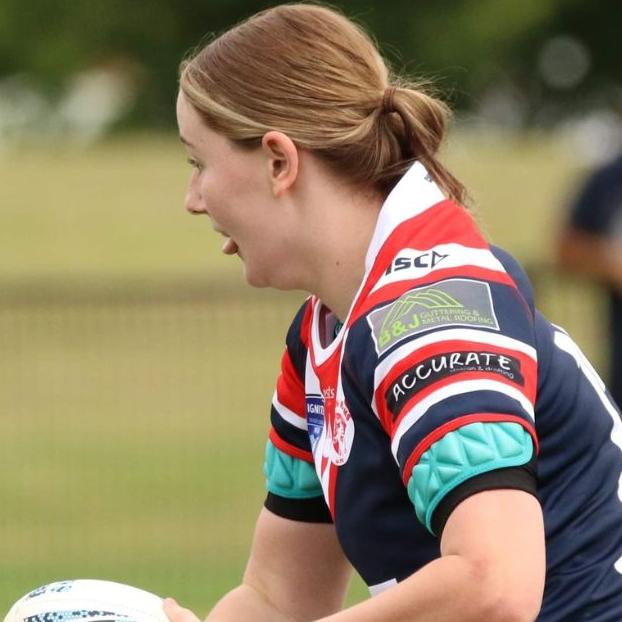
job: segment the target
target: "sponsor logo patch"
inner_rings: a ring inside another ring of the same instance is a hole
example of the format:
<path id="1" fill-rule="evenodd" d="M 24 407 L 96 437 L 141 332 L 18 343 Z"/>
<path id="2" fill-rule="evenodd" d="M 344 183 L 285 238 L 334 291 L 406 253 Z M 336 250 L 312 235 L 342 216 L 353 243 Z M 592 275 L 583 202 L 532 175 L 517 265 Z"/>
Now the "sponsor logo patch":
<path id="1" fill-rule="evenodd" d="M 490 288 L 487 283 L 466 279 L 448 279 L 437 284 L 416 288 L 407 292 L 394 302 L 370 313 L 366 318 L 371 328 L 377 354 L 382 354 L 397 343 L 411 336 L 436 328 L 452 326 L 464 326 L 500 330 L 494 310 Z"/>
<path id="2" fill-rule="evenodd" d="M 312 452 L 315 452 L 318 443 L 324 426 L 324 398 L 320 395 L 306 395 L 306 414 L 309 438 L 311 443 Z"/>
<path id="3" fill-rule="evenodd" d="M 394 418 L 398 416 L 404 406 L 412 396 L 432 384 L 457 373 L 466 372 L 483 372 L 497 374 L 519 385 L 524 386 L 524 378 L 521 373 L 521 363 L 517 358 L 490 352 L 488 351 L 467 351 L 444 353 L 426 359 L 411 367 L 400 375 L 385 392 L 385 398 L 387 406 Z"/>

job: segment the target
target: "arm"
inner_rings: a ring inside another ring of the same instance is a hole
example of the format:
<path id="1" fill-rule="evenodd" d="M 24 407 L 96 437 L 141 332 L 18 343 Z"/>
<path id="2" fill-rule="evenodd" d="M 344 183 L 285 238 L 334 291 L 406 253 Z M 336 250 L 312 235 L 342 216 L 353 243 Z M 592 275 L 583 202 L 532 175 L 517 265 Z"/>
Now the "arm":
<path id="1" fill-rule="evenodd" d="M 473 495 L 458 505 L 449 518 L 443 533 L 441 543 L 441 556 L 401 583 L 376 597 L 334 615 L 322 618 L 321 622 L 421 622 L 468 621 L 507 622 L 535 620 L 540 608 L 545 574 L 544 534 L 541 510 L 537 500 L 530 494 L 515 490 L 492 490 Z"/>
<path id="2" fill-rule="evenodd" d="M 607 237 L 568 226 L 562 233 L 558 242 L 557 255 L 557 262 L 561 268 L 591 277 L 608 285 L 622 292 L 622 240 Z"/>
<path id="3" fill-rule="evenodd" d="M 536 618 L 541 605 L 545 571 L 544 530 L 540 505 L 532 495 L 519 490 L 491 490 L 473 495 L 459 504 L 449 517 L 441 539 L 441 557 L 386 592 L 343 611 L 319 618 L 313 617 L 339 608 L 347 585 L 348 570 L 342 556 L 336 552 L 334 536 L 329 525 L 285 524 L 290 522 L 264 513 L 260 519 L 252 555 L 242 586 L 229 594 L 217 605 L 206 620 L 215 622 L 248 619 L 258 622 L 292 622 L 302 620 L 317 620 L 321 622 L 439 622 L 460 620 L 464 622 L 527 622 Z M 176 608 L 169 602 L 166 610 L 173 622 L 197 622 L 189 611 Z M 287 564 L 290 571 L 284 573 L 277 559 Z M 282 544 L 292 547 L 283 557 Z M 276 545 L 277 555 L 270 549 Z"/>
<path id="4" fill-rule="evenodd" d="M 241 585 L 223 597 L 216 605 L 207 617 L 208 622 L 239 622 L 245 620 L 256 622 L 299 622 L 315 620 L 340 609 L 349 583 L 351 568 L 338 544 L 333 524 L 308 523 L 288 520 L 263 509 L 258 519 L 249 561 Z M 175 622 L 189 622 L 196 619 L 190 612 L 179 608 L 167 600 L 166 613 Z"/>
<path id="5" fill-rule="evenodd" d="M 207 619 L 216 622 L 231 620 L 239 621 L 243 615 L 255 622 L 260 622 L 261 617 L 248 615 L 246 605 L 252 601 L 257 613 L 262 613 L 267 621 L 285 620 L 300 621 L 314 620 L 341 608 L 350 577 L 351 568 L 345 557 L 337 540 L 334 525 L 302 522 L 284 519 L 263 508 L 258 520 L 250 557 L 239 592 L 234 592 L 218 603 Z"/>

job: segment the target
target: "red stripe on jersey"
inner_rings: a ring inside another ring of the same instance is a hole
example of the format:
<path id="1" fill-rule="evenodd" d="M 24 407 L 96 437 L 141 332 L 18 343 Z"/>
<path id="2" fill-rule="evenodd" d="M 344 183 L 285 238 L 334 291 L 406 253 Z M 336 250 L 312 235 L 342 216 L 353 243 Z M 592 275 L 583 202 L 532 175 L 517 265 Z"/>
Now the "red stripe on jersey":
<path id="1" fill-rule="evenodd" d="M 481 379 L 495 380 L 520 390 L 531 403 L 535 402 L 537 386 L 537 364 L 534 359 L 521 352 L 485 343 L 450 340 L 434 343 L 420 348 L 395 363 L 380 382 L 374 394 L 378 414 L 385 430 L 390 434 L 414 405 L 435 391 L 443 387 L 462 380 Z M 400 416 L 393 422 L 393 415 L 387 407 L 385 394 L 388 389 L 403 373 L 427 360 L 437 357 L 470 352 L 484 352 L 517 359 L 520 364 L 520 372 L 524 380 L 524 385 L 515 382 L 498 373 L 487 371 L 457 370 L 447 375 L 439 374 L 438 380 L 432 380 L 430 384 L 415 392 L 402 407 Z"/>
<path id="2" fill-rule="evenodd" d="M 400 414 L 392 424 L 391 437 L 393 439 L 393 431 L 397 429 L 401 422 L 409 413 L 416 404 L 423 400 L 431 394 L 445 387 L 461 381 L 476 380 L 492 380 L 505 385 L 520 389 L 516 384 L 499 376 L 494 376 L 490 373 L 474 372 L 458 372 L 454 375 L 444 379 L 422 390 L 410 398 L 404 405 Z M 499 393 L 503 395 L 503 391 L 499 390 Z"/>
<path id="3" fill-rule="evenodd" d="M 488 249 L 489 245 L 476 227 L 470 214 L 462 207 L 450 200 L 445 200 L 433 206 L 421 213 L 399 224 L 389 236 L 378 253 L 373 270 L 370 274 L 374 283 L 378 280 L 397 252 L 402 249 L 413 245 L 417 248 L 430 249 L 440 244 L 452 243 L 479 249 Z"/>
<path id="4" fill-rule="evenodd" d="M 290 357 L 288 349 L 286 349 L 283 354 L 281 361 L 281 373 L 278 378 L 276 388 L 278 401 L 297 415 L 306 420 L 305 407 L 305 390 L 304 385 L 297 372 Z"/>
<path id="5" fill-rule="evenodd" d="M 381 277 L 398 251 L 409 246 L 431 249 L 437 245 L 447 243 L 454 243 L 473 248 L 485 249 L 489 248 L 488 244 L 476 227 L 470 214 L 462 207 L 450 200 L 444 200 L 415 216 L 400 223 L 390 234 L 381 247 L 351 315 L 348 325 L 352 325 L 362 314 L 362 306 L 366 301 L 370 291 Z"/>
<path id="6" fill-rule="evenodd" d="M 314 464 L 313 456 L 310 451 L 303 450 L 289 443 L 281 438 L 272 426 L 269 433 L 269 438 L 275 447 L 287 455 L 310 463 Z"/>
<path id="7" fill-rule="evenodd" d="M 402 478 L 404 485 L 407 485 L 412 473 L 412 471 L 422 456 L 434 443 L 442 438 L 448 433 L 464 426 L 474 423 L 501 422 L 510 422 L 520 424 L 530 435 L 534 443 L 536 454 L 539 454 L 539 445 L 537 435 L 534 428 L 526 421 L 518 416 L 499 413 L 477 413 L 463 416 L 457 419 L 450 421 L 436 429 L 422 440 L 415 448 L 406 462 L 403 471 Z"/>

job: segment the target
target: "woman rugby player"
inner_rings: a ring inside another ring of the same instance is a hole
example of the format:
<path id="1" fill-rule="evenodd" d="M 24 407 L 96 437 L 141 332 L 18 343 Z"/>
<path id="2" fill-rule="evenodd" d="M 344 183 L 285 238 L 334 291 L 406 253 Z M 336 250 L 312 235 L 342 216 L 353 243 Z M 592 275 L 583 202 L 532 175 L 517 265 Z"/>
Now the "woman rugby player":
<path id="1" fill-rule="evenodd" d="M 263 11 L 218 37 L 182 65 L 177 110 L 179 129 L 193 168 L 185 205 L 192 214 L 205 214 L 224 237 L 223 252 L 240 256 L 250 285 L 305 290 L 311 294 L 290 325 L 273 403 L 265 466 L 268 494 L 258 519 L 250 557 L 241 585 L 223 597 L 208 615 L 209 622 L 269 621 L 376 622 L 409 621 L 622 620 L 622 505 L 618 491 L 622 468 L 622 428 L 619 415 L 600 380 L 569 336 L 534 310 L 531 288 L 521 268 L 508 254 L 489 245 L 462 204 L 465 189 L 436 157 L 447 123 L 448 109 L 418 85 L 392 75 L 370 38 L 356 25 L 334 10 L 311 4 L 291 4 Z M 352 566 L 369 586 L 372 598 L 347 609 L 342 605 Z M 197 622 L 194 614 L 169 599 L 164 605 L 172 622 Z"/>

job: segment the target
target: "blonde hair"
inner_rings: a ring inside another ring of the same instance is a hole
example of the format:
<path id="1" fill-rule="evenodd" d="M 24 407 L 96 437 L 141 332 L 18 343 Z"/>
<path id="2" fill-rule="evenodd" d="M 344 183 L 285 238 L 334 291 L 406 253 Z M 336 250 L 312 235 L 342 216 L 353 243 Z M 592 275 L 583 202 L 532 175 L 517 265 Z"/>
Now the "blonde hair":
<path id="1" fill-rule="evenodd" d="M 461 203 L 466 195 L 464 187 L 436 158 L 451 112 L 442 101 L 425 92 L 420 84 L 393 76 L 370 37 L 359 27 L 337 11 L 314 4 L 285 4 L 262 11 L 224 33 L 180 65 L 180 87 L 184 95 L 201 115 L 207 125 L 238 144 L 255 147 L 268 130 L 284 131 L 300 148 L 311 150 L 334 170 L 354 183 L 372 187 L 386 195 L 415 159 L 421 161 L 448 196 Z"/>

